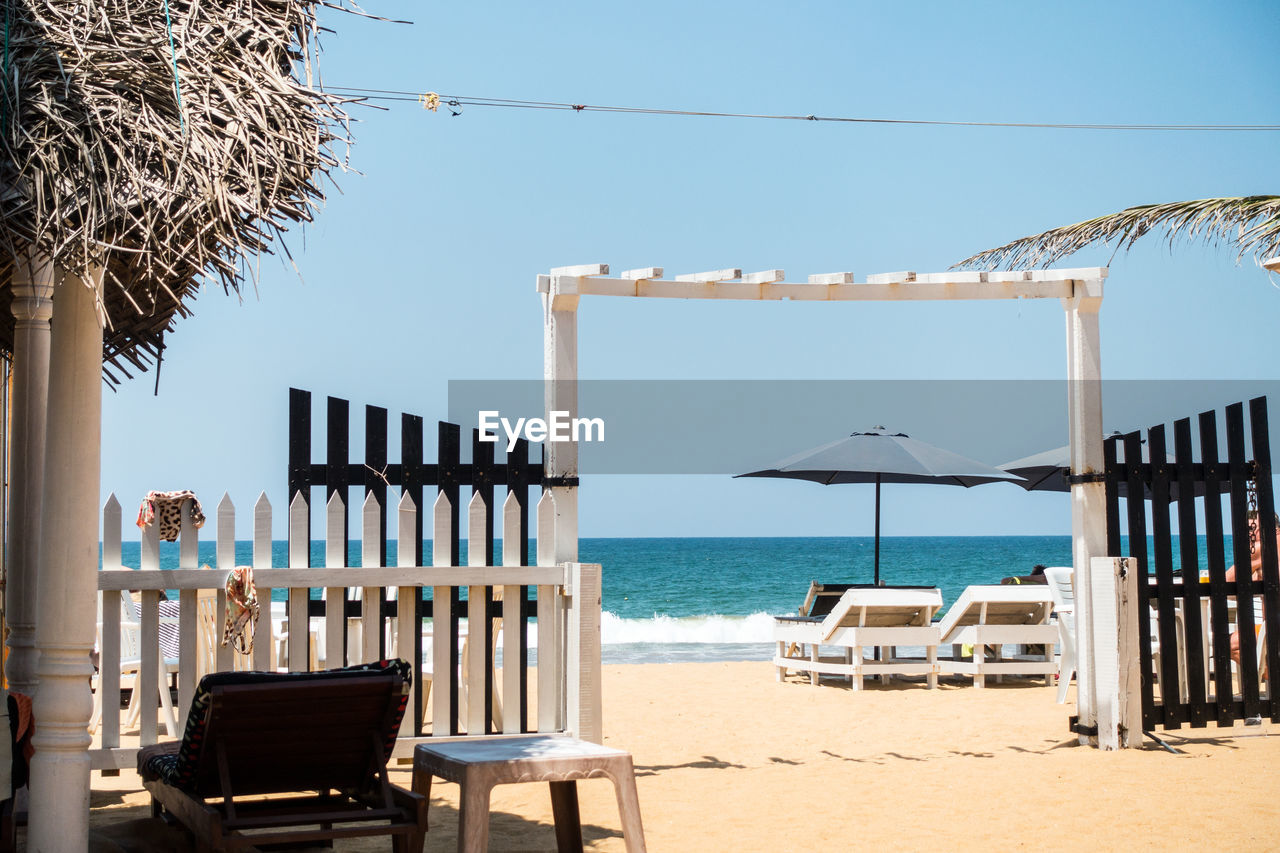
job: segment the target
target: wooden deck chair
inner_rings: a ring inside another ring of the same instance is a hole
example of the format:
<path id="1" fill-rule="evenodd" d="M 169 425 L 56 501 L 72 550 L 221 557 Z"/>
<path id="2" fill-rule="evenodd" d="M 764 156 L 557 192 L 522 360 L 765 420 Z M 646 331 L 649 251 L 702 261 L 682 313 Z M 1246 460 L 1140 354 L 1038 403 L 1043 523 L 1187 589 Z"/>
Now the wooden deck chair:
<path id="1" fill-rule="evenodd" d="M 145 747 L 138 752 L 138 769 L 157 816 L 168 814 L 194 834 L 198 850 L 231 850 L 363 836 L 392 835 L 395 851 L 419 853 L 426 833 L 427 798 L 390 784 L 386 767 L 408 698 L 412 667 L 401 659 L 313 673 L 215 673 L 202 679 L 193 700 L 183 740 Z"/>
<path id="2" fill-rule="evenodd" d="M 821 673 L 849 676 L 854 690 L 861 689 L 863 677 L 879 675 L 886 681 L 892 674 L 924 674 L 929 688 L 936 687 L 938 671 L 937 650 L 940 638 L 938 628 L 932 624 L 933 615 L 942 607 L 941 591 L 936 588 L 855 587 L 846 590 L 826 616 L 775 617 L 774 634 L 777 650 L 774 662 L 779 680 L 783 679 L 788 668 L 810 673 L 811 684 L 818 685 Z M 924 659 L 896 658 L 894 649 L 899 646 L 924 646 Z M 840 658 L 822 658 L 819 648 L 824 645 L 841 647 L 843 652 Z M 865 648 L 884 650 L 883 660 L 864 660 Z M 796 646 L 809 649 L 809 655 L 788 655 L 788 649 Z"/>
<path id="3" fill-rule="evenodd" d="M 1057 670 L 1053 648 L 1059 637 L 1058 627 L 1049 622 L 1054 602 L 1049 587 L 1040 584 L 1024 585 L 970 585 L 951 606 L 939 624 L 942 645 L 954 645 L 953 657 L 940 663 L 943 673 L 972 675 L 975 687 L 984 687 L 986 675 L 994 675 L 998 682 L 1004 674 L 1041 675 L 1050 686 Z M 1015 656 L 1003 654 L 1007 645 L 1036 646 L 1042 649 L 1039 654 L 1023 652 Z M 995 660 L 986 660 L 986 649 L 994 646 Z M 962 646 L 972 648 L 968 654 L 961 651 Z"/>

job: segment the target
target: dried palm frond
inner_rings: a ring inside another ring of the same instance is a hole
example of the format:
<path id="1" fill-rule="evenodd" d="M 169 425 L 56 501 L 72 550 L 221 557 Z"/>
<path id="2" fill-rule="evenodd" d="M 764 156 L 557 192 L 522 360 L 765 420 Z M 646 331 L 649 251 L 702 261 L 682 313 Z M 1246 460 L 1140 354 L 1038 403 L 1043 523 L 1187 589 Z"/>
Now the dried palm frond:
<path id="1" fill-rule="evenodd" d="M 1218 198 L 1132 207 L 1120 212 L 1018 239 L 999 247 L 983 251 L 957 263 L 955 267 L 986 269 L 1006 268 L 1011 269 L 1049 266 L 1091 244 L 1117 242 L 1116 250 L 1127 249 L 1138 239 L 1154 229 L 1164 229 L 1170 245 L 1181 239 L 1192 240 L 1202 239 L 1211 244 L 1225 243 L 1238 247 L 1237 261 L 1251 251 L 1259 261 L 1280 254 L 1280 195 L 1232 198 Z"/>
<path id="2" fill-rule="evenodd" d="M 318 7 L 360 11 L 342 0 L 5 0 L 0 78 L 0 287 L 7 283 L 13 256 L 32 246 L 70 274 L 81 275 L 92 265 L 104 264 L 105 355 L 119 368 L 142 367 L 158 352 L 160 335 L 189 310 L 183 303 L 204 280 L 238 292 L 259 254 L 272 251 L 292 225 L 309 222 L 324 199 L 324 182 L 344 166 L 350 126 L 343 99 L 316 89 Z M 0 348 L 11 343 L 12 318 L 0 314 Z"/>

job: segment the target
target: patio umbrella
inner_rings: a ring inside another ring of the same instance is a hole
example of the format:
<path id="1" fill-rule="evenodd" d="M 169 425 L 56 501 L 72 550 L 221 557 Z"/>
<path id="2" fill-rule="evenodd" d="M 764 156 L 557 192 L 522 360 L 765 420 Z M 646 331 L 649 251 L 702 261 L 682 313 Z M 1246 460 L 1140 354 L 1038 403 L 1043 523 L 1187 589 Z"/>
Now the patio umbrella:
<path id="1" fill-rule="evenodd" d="M 782 460 L 772 467 L 735 476 L 798 479 L 808 480 L 824 484 L 875 483 L 875 582 L 879 585 L 880 515 L 881 484 L 885 483 L 958 485 L 966 487 L 993 482 L 1020 482 L 1020 477 L 912 438 L 902 433 L 890 434 L 880 425 L 869 431 L 853 433 L 847 437 Z"/>
<path id="2" fill-rule="evenodd" d="M 1049 491 L 1066 492 L 1070 491 L 1068 476 L 1070 472 L 1070 446 L 1063 446 L 999 465 L 999 469 L 1023 478 L 1018 484 L 1028 491 Z M 1179 483 L 1175 478 L 1170 480 L 1170 499 L 1177 500 L 1179 493 Z M 1150 464 L 1150 454 L 1144 440 L 1142 448 L 1142 463 Z M 1203 496 L 1205 492 L 1204 482 L 1196 482 L 1195 496 Z M 1120 481 L 1118 496 L 1127 497 L 1127 482 Z M 1166 455 L 1166 460 L 1171 466 L 1175 463 Z M 1121 434 L 1117 432 L 1111 434 L 1108 439 Z M 1123 456 L 1123 444 L 1120 449 Z"/>

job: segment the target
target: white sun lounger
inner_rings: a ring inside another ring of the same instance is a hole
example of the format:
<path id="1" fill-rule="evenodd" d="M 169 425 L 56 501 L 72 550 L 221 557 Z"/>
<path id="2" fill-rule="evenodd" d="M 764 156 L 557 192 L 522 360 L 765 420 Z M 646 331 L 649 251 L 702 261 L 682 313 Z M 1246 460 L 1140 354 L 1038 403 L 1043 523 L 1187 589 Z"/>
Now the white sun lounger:
<path id="1" fill-rule="evenodd" d="M 893 674 L 926 675 L 929 688 L 935 688 L 938 674 L 937 651 L 940 635 L 931 618 L 943 605 L 939 589 L 855 588 L 843 593 L 828 615 L 821 617 L 776 617 L 774 631 L 777 652 L 774 661 L 780 681 L 789 669 L 810 673 L 811 684 L 818 685 L 820 673 L 851 677 L 853 690 L 861 689 L 863 677 L 879 675 L 886 680 Z M 924 646 L 924 659 L 896 658 L 896 646 Z M 821 657 L 821 646 L 835 646 L 842 650 L 840 657 Z M 883 660 L 864 659 L 864 649 L 883 649 Z M 788 654 L 793 644 L 798 652 Z"/>
<path id="2" fill-rule="evenodd" d="M 939 624 L 942 645 L 951 644 L 956 648 L 952 659 L 940 661 L 943 673 L 972 675 L 976 687 L 984 687 L 986 675 L 1002 676 L 1006 674 L 1041 675 L 1050 685 L 1057 668 L 1054 659 L 1054 645 L 1060 639 L 1057 626 L 1049 623 L 1053 604 L 1050 587 L 1039 584 L 969 586 L 949 609 Z M 1040 654 L 1003 655 L 1003 649 L 1010 645 L 1035 645 L 1044 647 Z M 987 661 L 985 653 L 988 646 L 994 647 L 996 659 Z M 971 647 L 971 651 L 962 652 L 961 646 Z"/>

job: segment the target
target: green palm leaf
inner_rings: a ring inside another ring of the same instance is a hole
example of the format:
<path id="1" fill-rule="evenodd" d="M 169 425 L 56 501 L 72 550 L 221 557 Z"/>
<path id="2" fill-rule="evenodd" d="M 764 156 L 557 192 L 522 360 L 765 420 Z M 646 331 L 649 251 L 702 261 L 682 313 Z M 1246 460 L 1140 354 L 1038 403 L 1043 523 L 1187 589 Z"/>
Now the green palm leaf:
<path id="1" fill-rule="evenodd" d="M 1131 207 L 1119 212 L 1015 240 L 1002 246 L 986 250 L 957 263 L 955 267 L 985 269 L 1047 267 L 1089 245 L 1116 243 L 1116 251 L 1127 249 L 1137 240 L 1153 230 L 1162 229 L 1171 246 L 1179 240 L 1202 240 L 1212 245 L 1224 243 L 1238 247 L 1237 259 L 1252 251 L 1258 261 L 1280 255 L 1280 196 L 1268 195 L 1232 198 L 1217 198 Z"/>

